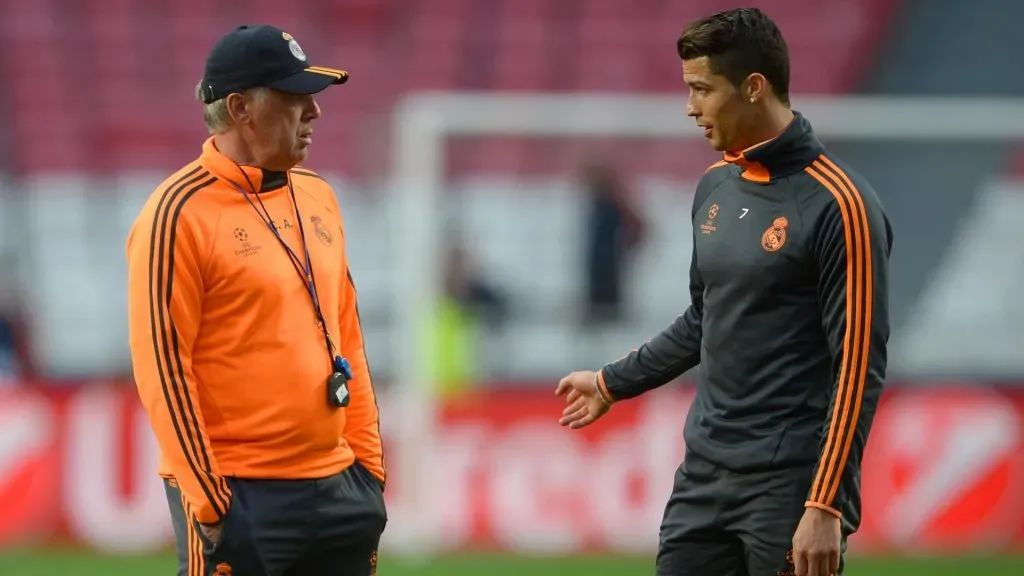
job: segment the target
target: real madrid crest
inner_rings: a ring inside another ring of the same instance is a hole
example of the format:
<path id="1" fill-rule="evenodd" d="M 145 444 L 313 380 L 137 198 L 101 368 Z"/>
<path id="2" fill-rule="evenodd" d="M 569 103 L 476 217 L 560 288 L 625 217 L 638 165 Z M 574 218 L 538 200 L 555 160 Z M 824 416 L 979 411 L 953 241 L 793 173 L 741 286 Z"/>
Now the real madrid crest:
<path id="1" fill-rule="evenodd" d="M 329 246 L 332 242 L 332 237 L 329 231 L 319 216 L 313 215 L 310 220 L 314 226 L 315 233 L 317 237 L 324 245 Z"/>
<path id="2" fill-rule="evenodd" d="M 307 58 L 303 50 L 293 36 L 286 32 L 282 32 L 283 39 L 288 42 L 288 46 L 290 51 L 295 58 L 301 61 L 306 61 Z"/>
<path id="3" fill-rule="evenodd" d="M 787 235 L 788 219 L 785 217 L 778 217 L 773 221 L 772 226 L 767 229 L 763 234 L 761 243 L 764 250 L 768 252 L 775 252 L 781 249 L 787 241 Z"/>

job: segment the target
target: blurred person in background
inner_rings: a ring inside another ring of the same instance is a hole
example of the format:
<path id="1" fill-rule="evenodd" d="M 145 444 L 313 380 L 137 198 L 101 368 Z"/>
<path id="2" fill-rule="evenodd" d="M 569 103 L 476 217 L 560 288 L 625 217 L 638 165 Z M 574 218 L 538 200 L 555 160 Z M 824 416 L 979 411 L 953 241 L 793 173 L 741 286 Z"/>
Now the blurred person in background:
<path id="1" fill-rule="evenodd" d="M 886 373 L 889 330 L 888 267 L 893 232 L 872 186 L 829 153 L 816 138 L 808 120 L 789 106 L 789 50 L 777 25 L 758 9 L 735 9 L 689 23 L 678 40 L 677 49 L 690 93 L 687 112 L 725 159 L 710 168 L 698 184 L 692 211 L 694 246 L 690 272 L 691 305 L 669 328 L 621 359 L 599 370 L 570 373 L 555 390 L 568 397 L 561 423 L 576 429 L 591 424 L 614 404 L 660 386 L 698 365 L 697 393 L 684 427 L 686 449 L 661 525 L 656 574 L 667 576 L 756 576 L 767 575 L 830 576 L 844 573 L 846 540 L 860 525 L 860 464 Z"/>
<path id="2" fill-rule="evenodd" d="M 481 363 L 490 356 L 486 352 L 488 344 L 504 325 L 507 313 L 507 298 L 499 289 L 486 279 L 476 267 L 466 245 L 455 238 L 449 240 L 444 269 L 444 290 L 435 310 L 424 352 L 426 362 L 433 374 L 432 380 L 438 383 L 440 396 L 454 397 L 468 389 L 482 376 Z"/>
<path id="3" fill-rule="evenodd" d="M 446 296 L 456 302 L 485 327 L 498 328 L 507 318 L 507 299 L 504 293 L 487 278 L 476 265 L 468 247 L 463 242 L 453 241 L 449 247 L 445 263 L 445 274 L 444 283 Z"/>
<path id="4" fill-rule="evenodd" d="M 346 71 L 310 65 L 295 37 L 272 26 L 241 26 L 220 39 L 210 53 L 197 92 L 211 136 L 203 145 L 200 157 L 166 180 L 150 197 L 130 231 L 127 244 L 130 341 L 135 380 L 160 448 L 161 466 L 175 527 L 182 575 L 249 576 L 367 576 L 376 572 L 377 547 L 387 519 L 383 496 L 385 475 L 376 401 L 364 351 L 355 288 L 347 261 L 342 214 L 334 191 L 319 175 L 296 166 L 307 157 L 315 122 L 322 113 L 313 95 L 348 78 Z"/>
<path id="5" fill-rule="evenodd" d="M 32 375 L 24 307 L 16 283 L 17 276 L 12 257 L 0 255 L 0 387 L 9 387 L 23 385 Z"/>
<path id="6" fill-rule="evenodd" d="M 613 166 L 599 158 L 592 158 L 584 162 L 581 168 L 581 183 L 586 196 L 588 207 L 585 229 L 586 236 L 585 273 L 586 299 L 585 324 L 607 325 L 621 320 L 623 315 L 623 286 L 629 261 L 641 245 L 644 234 L 644 221 L 620 175 Z"/>

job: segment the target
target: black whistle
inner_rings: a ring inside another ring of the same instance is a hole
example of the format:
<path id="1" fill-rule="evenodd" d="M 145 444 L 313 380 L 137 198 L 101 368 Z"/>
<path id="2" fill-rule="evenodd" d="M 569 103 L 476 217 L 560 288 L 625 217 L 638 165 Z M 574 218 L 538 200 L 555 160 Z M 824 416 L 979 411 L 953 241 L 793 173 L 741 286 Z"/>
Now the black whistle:
<path id="1" fill-rule="evenodd" d="M 351 368 L 347 360 L 340 356 L 336 356 L 333 363 L 334 371 L 328 379 L 327 385 L 328 401 L 333 405 L 339 407 L 347 407 L 350 402 L 351 396 L 347 385 L 352 376 Z"/>
<path id="2" fill-rule="evenodd" d="M 348 407 L 351 397 L 347 383 L 349 379 L 343 372 L 334 372 L 328 379 L 327 387 L 328 393 L 328 399 L 331 404 L 338 407 Z"/>

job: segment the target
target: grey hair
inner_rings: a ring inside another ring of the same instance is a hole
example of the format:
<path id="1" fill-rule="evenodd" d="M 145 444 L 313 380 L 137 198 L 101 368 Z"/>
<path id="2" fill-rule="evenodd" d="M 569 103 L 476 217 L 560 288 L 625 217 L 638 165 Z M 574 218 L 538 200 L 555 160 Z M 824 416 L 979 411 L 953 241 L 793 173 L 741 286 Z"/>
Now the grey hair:
<path id="1" fill-rule="evenodd" d="M 211 134 L 218 134 L 227 131 L 231 126 L 232 121 L 227 108 L 227 98 L 221 98 L 209 104 L 203 103 L 203 86 L 201 81 L 196 87 L 195 92 L 195 96 L 198 101 L 204 104 L 204 110 L 203 114 L 205 125 Z M 255 98 L 260 99 L 266 96 L 269 91 L 265 88 L 261 87 L 245 91 L 246 94 L 250 94 Z"/>

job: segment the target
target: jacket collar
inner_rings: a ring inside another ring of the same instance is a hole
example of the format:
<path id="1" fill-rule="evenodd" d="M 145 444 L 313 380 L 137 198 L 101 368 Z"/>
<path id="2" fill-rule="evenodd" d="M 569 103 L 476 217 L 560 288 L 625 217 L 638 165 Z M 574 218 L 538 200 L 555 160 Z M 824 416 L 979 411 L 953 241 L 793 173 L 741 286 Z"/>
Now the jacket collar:
<path id="1" fill-rule="evenodd" d="M 737 153 L 725 152 L 724 161 L 742 167 L 742 178 L 761 183 L 768 183 L 801 171 L 809 165 L 824 152 L 824 147 L 816 137 L 810 123 L 801 113 L 794 111 L 794 118 L 783 132 L 774 138 L 758 144 Z"/>
<path id="2" fill-rule="evenodd" d="M 201 164 L 217 177 L 229 183 L 233 187 L 238 188 L 245 192 L 256 191 L 260 193 L 276 190 L 286 186 L 288 182 L 288 173 L 272 171 L 252 166 L 242 166 L 218 150 L 214 143 L 214 137 L 210 136 L 203 144 L 200 160 Z"/>

